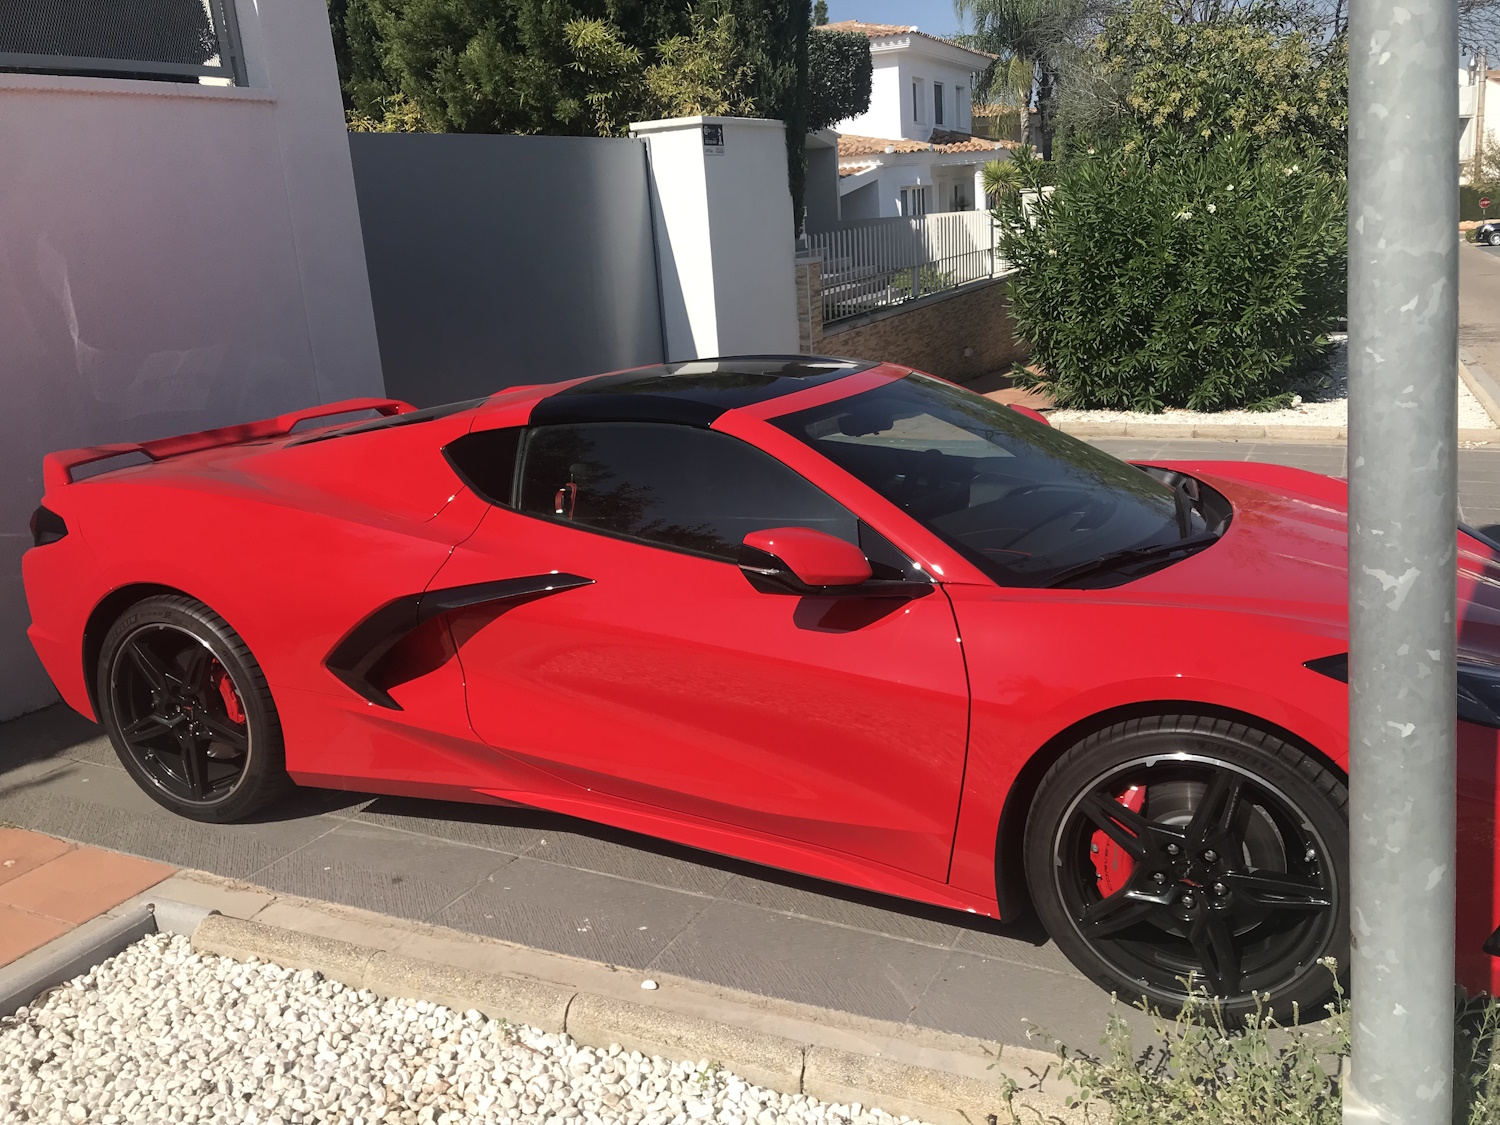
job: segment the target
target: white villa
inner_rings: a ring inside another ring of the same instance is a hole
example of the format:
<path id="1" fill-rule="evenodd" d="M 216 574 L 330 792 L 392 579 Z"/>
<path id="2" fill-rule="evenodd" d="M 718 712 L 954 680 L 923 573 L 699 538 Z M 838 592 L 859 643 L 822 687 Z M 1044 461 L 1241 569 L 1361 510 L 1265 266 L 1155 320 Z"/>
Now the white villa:
<path id="1" fill-rule="evenodd" d="M 845 21 L 826 25 L 826 31 L 861 31 L 869 37 L 874 68 L 870 104 L 867 112 L 833 126 L 838 135 L 839 217 L 843 221 L 971 210 L 983 205 L 981 167 L 1005 154 L 1014 145 L 972 136 L 971 102 L 974 80 L 991 64 L 992 56 L 906 26 Z"/>
<path id="2" fill-rule="evenodd" d="M 1485 149 L 1492 152 L 1500 143 L 1500 131 L 1495 128 L 1496 118 L 1500 113 L 1500 70 L 1488 68 L 1486 57 L 1482 53 L 1471 60 L 1470 66 L 1458 70 L 1460 138 L 1459 142 L 1460 184 L 1470 183 L 1476 144 L 1481 140 Z"/>

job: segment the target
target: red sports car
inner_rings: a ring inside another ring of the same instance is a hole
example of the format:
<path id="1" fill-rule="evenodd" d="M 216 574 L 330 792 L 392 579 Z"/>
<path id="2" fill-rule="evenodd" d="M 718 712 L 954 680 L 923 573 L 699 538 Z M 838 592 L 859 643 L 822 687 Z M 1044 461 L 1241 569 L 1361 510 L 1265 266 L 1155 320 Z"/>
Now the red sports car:
<path id="1" fill-rule="evenodd" d="M 1348 950 L 1345 483 L 1304 471 L 1240 462 L 1129 465 L 1016 411 L 907 368 L 804 357 L 752 357 L 667 364 L 421 410 L 388 400 L 356 400 L 181 438 L 50 454 L 24 570 L 34 645 L 67 703 L 104 724 L 125 767 L 161 805 L 202 821 L 244 818 L 296 784 L 545 808 L 880 892 L 1009 920 L 1030 905 L 1077 967 L 1106 987 L 1171 1008 L 1191 972 L 1240 1011 L 1268 992 L 1276 1008 L 1316 1005 L 1332 979 L 1318 961 Z M 1462 751 L 1459 952 L 1463 983 L 1487 991 L 1497 983 L 1485 942 L 1495 928 L 1495 769 L 1500 721 L 1500 568 L 1491 542 L 1459 534 Z M 381 418 L 327 423 L 361 409 Z"/>

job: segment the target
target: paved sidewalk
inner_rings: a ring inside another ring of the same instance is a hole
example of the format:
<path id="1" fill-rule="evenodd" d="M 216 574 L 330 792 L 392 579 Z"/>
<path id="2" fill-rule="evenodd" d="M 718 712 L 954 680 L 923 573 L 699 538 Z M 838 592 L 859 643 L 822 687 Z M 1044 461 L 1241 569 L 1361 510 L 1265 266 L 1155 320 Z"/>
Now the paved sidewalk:
<path id="1" fill-rule="evenodd" d="M 0 828 L 0 968 L 175 874 L 175 867 L 91 847 L 79 847 L 53 836 L 12 828 Z M 0 792 L 6 784 L 0 779 Z"/>
<path id="2" fill-rule="evenodd" d="M 579 957 L 895 1022 L 1021 1045 L 1029 1020 L 1084 1048 L 1096 1044 L 1109 999 L 1077 973 L 1033 925 L 1011 926 L 826 884 L 546 813 L 305 790 L 260 823 L 213 827 L 173 817 L 149 800 L 124 773 L 99 730 L 60 706 L 0 725 L 0 820 L 94 845 L 258 884 L 276 892 L 339 903 Z M 1122 456 L 1275 460 L 1333 473 L 1344 471 L 1344 448 L 1260 443 L 1100 441 L 1098 445 Z M 1500 525 L 1500 451 L 1465 451 L 1459 456 L 1464 517 L 1478 526 Z"/>

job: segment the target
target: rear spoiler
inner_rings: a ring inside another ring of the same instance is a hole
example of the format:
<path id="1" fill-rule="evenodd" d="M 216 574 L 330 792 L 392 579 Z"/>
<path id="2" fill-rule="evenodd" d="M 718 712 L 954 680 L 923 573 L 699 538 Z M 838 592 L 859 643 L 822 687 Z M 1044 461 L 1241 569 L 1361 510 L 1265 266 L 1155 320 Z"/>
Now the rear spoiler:
<path id="1" fill-rule="evenodd" d="M 154 461 L 174 456 L 247 441 L 286 436 L 301 422 L 322 417 L 371 410 L 387 416 L 412 412 L 416 408 L 400 400 L 373 398 L 357 398 L 305 408 L 262 420 L 138 443 L 119 443 L 47 453 L 43 460 L 43 481 L 45 490 L 50 492 L 73 482 L 73 469 L 86 464 L 126 454 L 140 453 Z"/>

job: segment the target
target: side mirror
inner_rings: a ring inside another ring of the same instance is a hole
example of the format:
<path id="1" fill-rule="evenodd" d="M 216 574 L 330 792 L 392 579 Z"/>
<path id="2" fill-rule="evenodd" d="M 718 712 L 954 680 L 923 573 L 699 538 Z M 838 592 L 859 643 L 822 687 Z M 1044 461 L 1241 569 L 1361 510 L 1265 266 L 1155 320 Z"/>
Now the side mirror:
<path id="1" fill-rule="evenodd" d="M 764 592 L 787 593 L 804 595 L 828 592 L 838 588 L 858 587 L 872 578 L 871 565 L 857 546 L 827 533 L 807 528 L 786 527 L 753 532 L 744 537 L 738 565 L 752 585 Z"/>
<path id="2" fill-rule="evenodd" d="M 1010 409 L 1024 416 L 1049 427 L 1052 425 L 1044 414 L 1032 408 L 1015 403 L 1008 404 Z"/>

